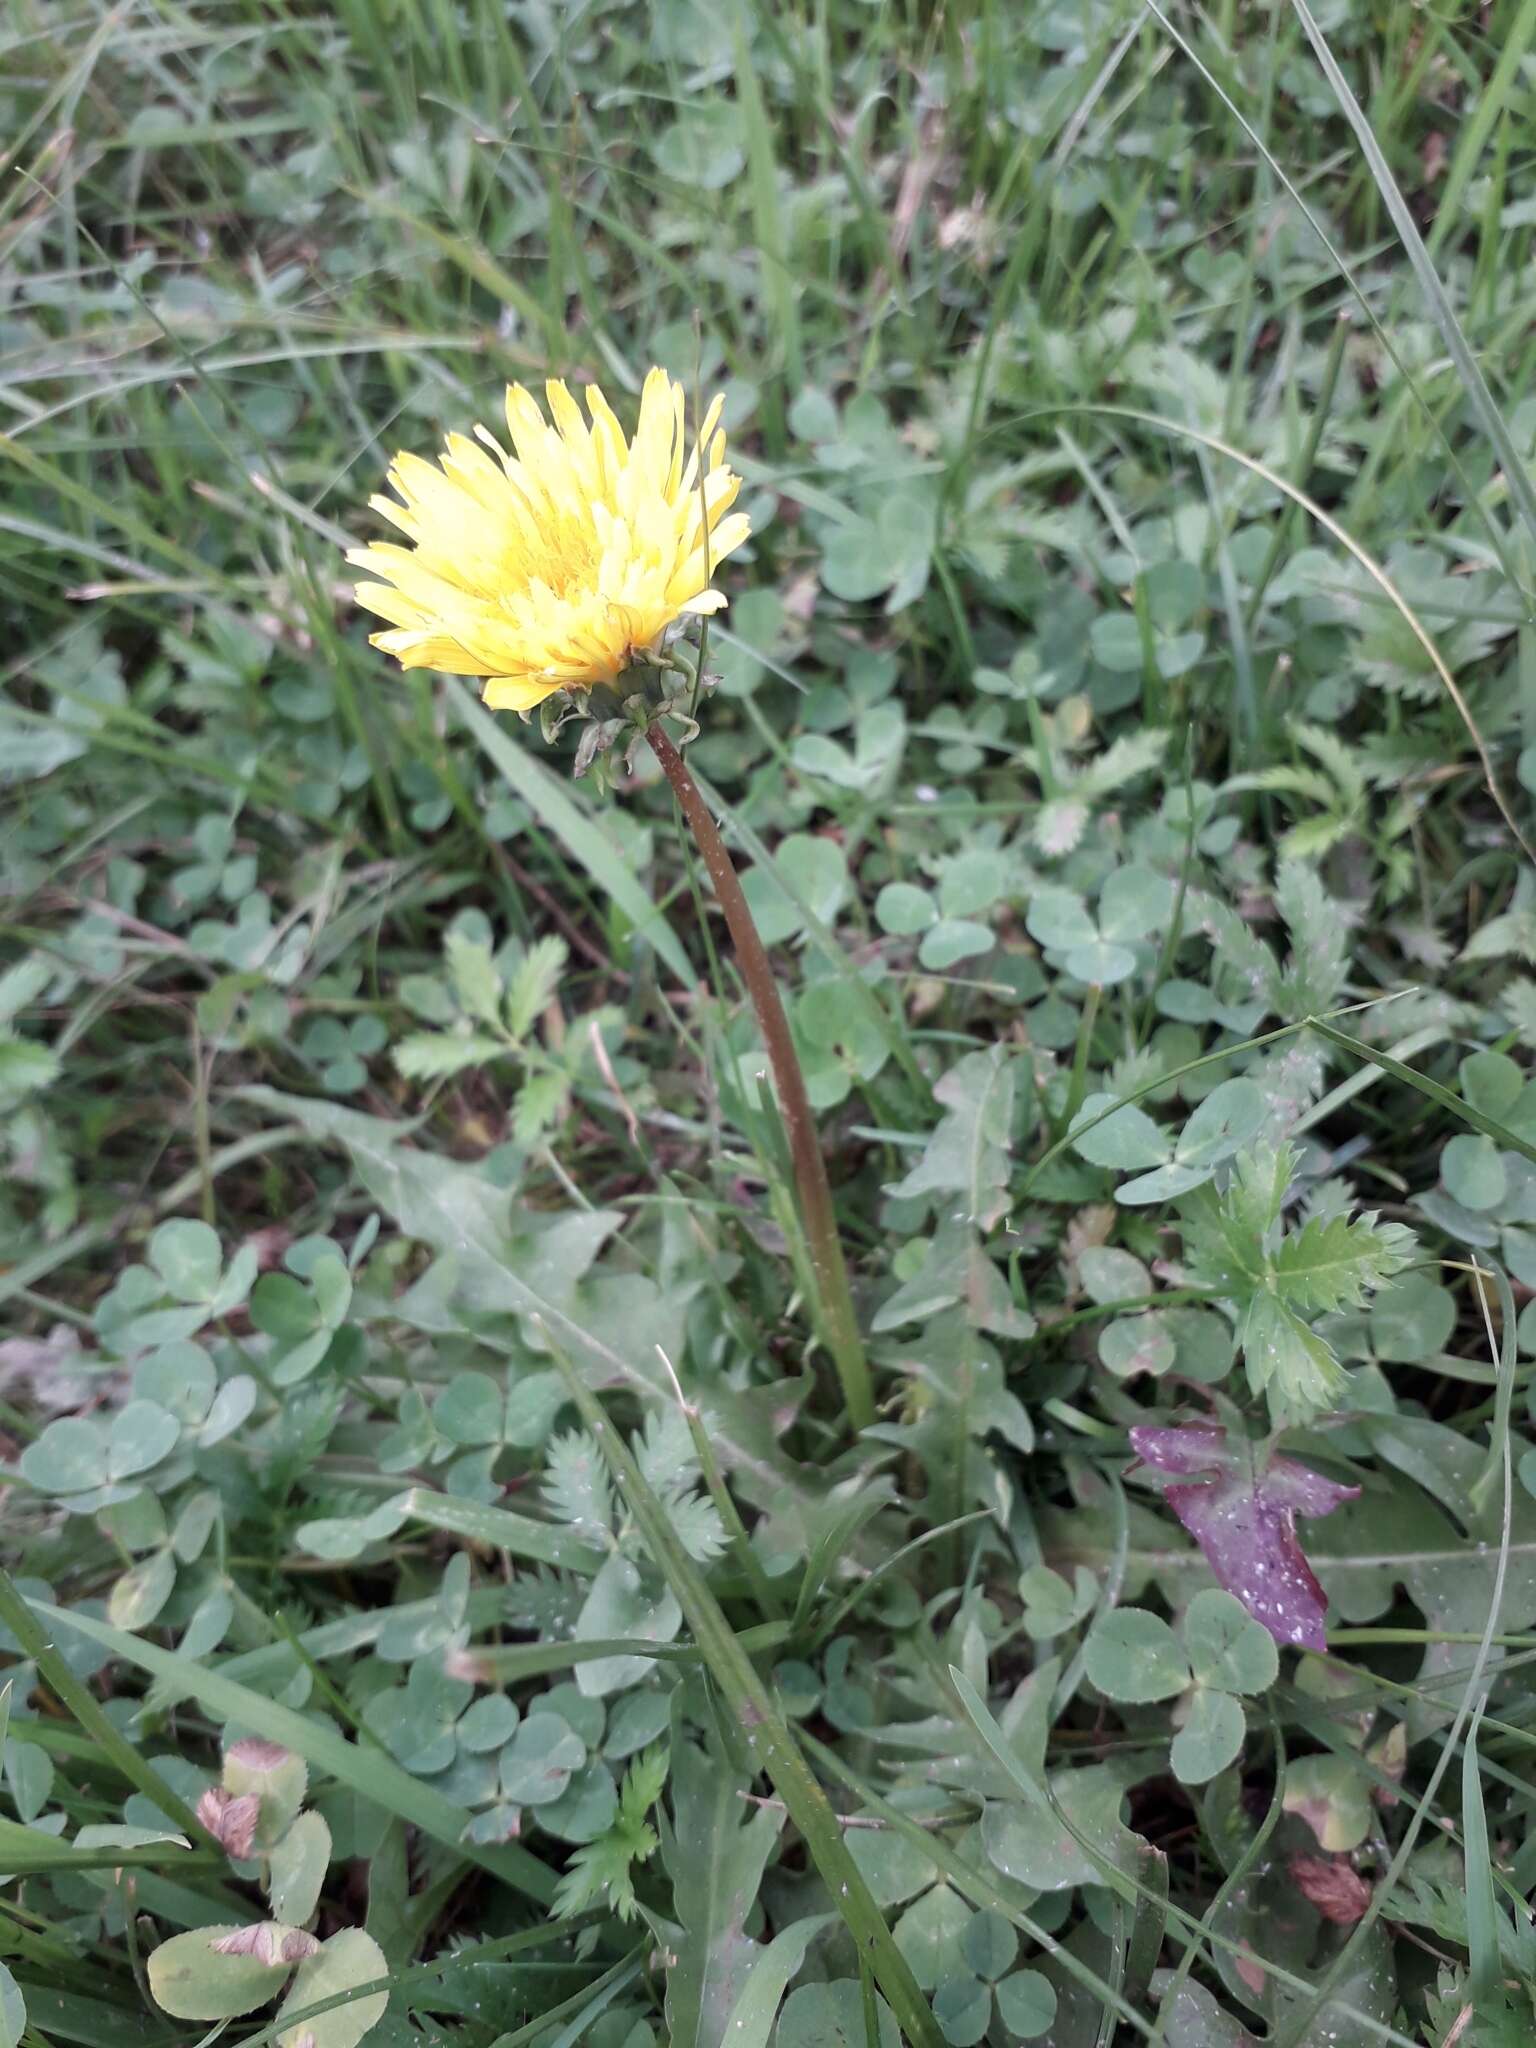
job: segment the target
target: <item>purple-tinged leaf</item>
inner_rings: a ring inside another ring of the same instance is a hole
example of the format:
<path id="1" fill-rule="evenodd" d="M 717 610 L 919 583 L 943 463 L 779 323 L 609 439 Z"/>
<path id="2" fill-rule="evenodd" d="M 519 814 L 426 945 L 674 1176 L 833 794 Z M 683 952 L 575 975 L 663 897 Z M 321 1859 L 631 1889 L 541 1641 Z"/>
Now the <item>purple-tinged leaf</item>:
<path id="1" fill-rule="evenodd" d="M 1216 1578 L 1279 1643 L 1324 1651 L 1326 1598 L 1303 1553 L 1296 1532 L 1296 1516 L 1321 1517 L 1360 1492 L 1358 1488 L 1336 1483 L 1289 1458 L 1273 1455 L 1260 1467 L 1255 1444 L 1230 1440 L 1224 1428 L 1202 1423 L 1178 1427 L 1144 1426 L 1131 1428 L 1130 1440 L 1140 1462 L 1183 1481 L 1205 1474 L 1198 1482 L 1167 1485 L 1164 1490 L 1169 1506 L 1199 1545 Z"/>

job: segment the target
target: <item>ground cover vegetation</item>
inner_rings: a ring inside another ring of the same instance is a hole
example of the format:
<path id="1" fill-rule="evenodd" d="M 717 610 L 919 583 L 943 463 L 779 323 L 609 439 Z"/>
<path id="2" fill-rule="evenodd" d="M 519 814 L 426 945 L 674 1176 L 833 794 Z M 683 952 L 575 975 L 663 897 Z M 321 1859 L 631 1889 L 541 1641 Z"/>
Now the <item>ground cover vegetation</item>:
<path id="1" fill-rule="evenodd" d="M 734 2048 L 1523 2045 L 1536 2027 L 1536 1424 L 1536 611 L 1536 387 L 1531 306 L 1536 3 L 1159 6 L 892 0 L 408 0 L 191 6 L 14 0 L 0 31 L 0 669 L 0 1500 L 0 2045 L 294 2048 Z M 506 384 L 601 386 L 628 433 L 651 365 L 679 380 L 695 425 L 718 390 L 743 515 L 668 727 L 742 871 L 815 1114 L 852 1301 L 840 1311 L 716 889 L 650 751 L 478 702 L 478 685 L 373 650 L 344 553 L 389 537 L 369 503 L 391 458 L 500 421 Z"/>

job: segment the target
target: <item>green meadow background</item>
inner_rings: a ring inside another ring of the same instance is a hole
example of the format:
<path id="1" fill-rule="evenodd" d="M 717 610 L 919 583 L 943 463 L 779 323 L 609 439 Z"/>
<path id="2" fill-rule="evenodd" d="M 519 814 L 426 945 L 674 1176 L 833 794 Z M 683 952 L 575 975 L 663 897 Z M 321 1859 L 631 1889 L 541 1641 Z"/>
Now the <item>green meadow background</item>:
<path id="1" fill-rule="evenodd" d="M 1535 3 L 553 0 L 7 0 L 0 18 L 0 1640 L 10 1683 L 0 1816 L 0 2048 L 175 2048 L 208 2038 L 305 2048 L 818 2048 L 864 2043 L 1509 2048 L 1533 2037 L 1536 1260 Z M 646 757 L 605 797 L 571 775 L 574 749 L 370 650 L 345 567 L 391 455 L 498 418 L 507 381 L 597 380 L 625 420 L 652 362 L 724 408 L 754 539 L 726 565 L 693 764 L 744 867 L 817 1106 L 881 1413 L 855 1441 L 818 1340 L 782 1133 L 708 886 Z M 1134 1429 L 1221 1428 L 1224 1535 L 1195 1540 Z M 1328 1607 L 1328 1655 L 1260 1628 L 1254 1572 L 1297 1572 L 1295 1503 Z M 212 1958 L 200 1928 L 312 1927 L 324 1964 Z M 221 1801 L 251 1794 L 262 1818 L 231 1861 Z M 255 1736 L 302 1758 L 280 1779 L 228 1752 Z"/>

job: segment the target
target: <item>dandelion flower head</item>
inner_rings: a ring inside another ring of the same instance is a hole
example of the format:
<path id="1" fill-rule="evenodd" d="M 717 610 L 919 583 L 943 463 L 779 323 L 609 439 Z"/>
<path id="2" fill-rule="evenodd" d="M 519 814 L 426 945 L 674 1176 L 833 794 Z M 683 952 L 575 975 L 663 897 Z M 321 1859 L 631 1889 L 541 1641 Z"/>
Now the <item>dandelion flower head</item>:
<path id="1" fill-rule="evenodd" d="M 473 438 L 451 433 L 438 463 L 402 452 L 390 466 L 389 482 L 399 499 L 379 494 L 370 501 L 411 543 L 381 542 L 350 551 L 347 559 L 374 578 L 358 585 L 357 600 L 390 623 L 370 640 L 405 666 L 486 678 L 482 695 L 491 707 L 527 711 L 556 691 L 612 683 L 681 616 L 719 611 L 727 600 L 710 585 L 713 568 L 750 535 L 747 517 L 730 511 L 741 482 L 725 465 L 720 396 L 712 402 L 695 443 L 686 435 L 683 388 L 657 367 L 645 378 L 635 435 L 629 439 L 597 386 L 586 387 L 587 417 L 561 381 L 545 385 L 552 425 L 523 386 L 508 386 L 505 407 L 511 455 L 481 426 Z"/>

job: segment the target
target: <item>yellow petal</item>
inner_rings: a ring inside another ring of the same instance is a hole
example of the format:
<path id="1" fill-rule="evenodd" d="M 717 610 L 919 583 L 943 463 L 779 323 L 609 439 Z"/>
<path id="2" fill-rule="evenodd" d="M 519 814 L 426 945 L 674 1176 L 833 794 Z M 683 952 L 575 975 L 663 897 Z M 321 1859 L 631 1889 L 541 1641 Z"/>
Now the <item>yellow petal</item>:
<path id="1" fill-rule="evenodd" d="M 348 558 L 364 577 L 357 601 L 389 622 L 374 642 L 406 665 L 486 676 L 488 703 L 527 710 L 556 690 L 612 681 L 650 650 L 675 619 L 716 611 L 726 600 L 709 586 L 717 563 L 748 537 L 748 520 L 729 511 L 741 482 L 725 465 L 718 396 L 689 441 L 683 388 L 657 367 L 644 380 L 632 441 L 597 386 L 586 386 L 584 410 L 563 382 L 546 385 L 547 414 L 522 386 L 507 387 L 505 407 L 510 454 L 483 428 L 449 435 L 436 463 L 403 451 L 389 467 L 390 495 L 372 501 L 401 538 L 352 549 Z"/>
<path id="2" fill-rule="evenodd" d="M 491 677 L 486 682 L 482 693 L 484 702 L 491 708 L 521 711 L 532 709 L 566 685 L 560 680 L 550 681 L 535 677 Z"/>

